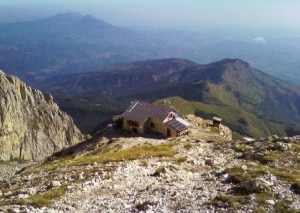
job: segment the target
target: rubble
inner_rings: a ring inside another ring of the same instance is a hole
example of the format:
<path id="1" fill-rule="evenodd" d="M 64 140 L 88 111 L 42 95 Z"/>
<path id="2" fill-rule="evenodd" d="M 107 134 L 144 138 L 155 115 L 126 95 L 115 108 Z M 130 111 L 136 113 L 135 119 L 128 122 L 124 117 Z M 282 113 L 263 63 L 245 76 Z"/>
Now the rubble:
<path id="1" fill-rule="evenodd" d="M 297 138 L 289 139 L 276 138 L 277 142 L 271 142 L 267 139 L 245 144 L 239 141 L 225 142 L 206 141 L 200 138 L 196 140 L 193 135 L 170 139 L 156 139 L 137 137 L 121 137 L 110 140 L 103 138 L 99 139 L 99 143 L 107 144 L 101 148 L 101 144 L 98 151 L 115 149 L 122 150 L 146 144 L 158 145 L 163 144 L 169 144 L 177 152 L 172 156 L 152 157 L 128 160 L 101 162 L 91 162 L 73 166 L 72 162 L 81 157 L 76 155 L 72 158 L 66 158 L 65 161 L 53 160 L 60 166 L 54 167 L 51 163 L 30 169 L 15 175 L 8 180 L 0 182 L 0 203 L 3 211 L 16 212 L 161 212 L 230 212 L 239 205 L 239 201 L 233 201 L 244 195 L 245 201 L 241 201 L 238 212 L 249 212 L 261 207 L 265 212 L 274 212 L 279 205 L 283 205 L 287 209 L 300 210 L 299 195 L 289 182 L 267 171 L 259 172 L 255 170 L 263 167 L 275 170 L 271 161 L 260 165 L 258 161 L 274 152 L 283 154 L 287 150 L 291 154 L 298 143 Z M 240 183 L 231 182 L 231 174 L 225 172 L 227 168 L 235 167 L 241 172 L 241 177 L 249 179 Z M 33 197 L 43 197 L 47 192 L 57 196 L 52 199 L 50 205 L 42 206 L 33 203 Z M 289 148 L 277 150 L 274 146 L 283 146 Z M 261 153 L 263 158 L 257 158 L 256 152 Z M 96 156 L 97 152 L 93 149 L 92 153 Z M 236 153 L 242 153 L 241 157 L 236 155 Z M 252 171 L 256 176 L 252 177 Z M 245 152 L 249 152 L 246 157 Z M 68 166 L 64 166 L 68 162 Z"/>

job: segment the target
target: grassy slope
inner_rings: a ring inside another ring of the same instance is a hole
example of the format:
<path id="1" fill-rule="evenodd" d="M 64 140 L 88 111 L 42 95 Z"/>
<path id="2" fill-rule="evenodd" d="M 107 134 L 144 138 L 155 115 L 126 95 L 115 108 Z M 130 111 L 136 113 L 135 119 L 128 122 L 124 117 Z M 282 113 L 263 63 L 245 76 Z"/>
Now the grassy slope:
<path id="1" fill-rule="evenodd" d="M 217 115 L 223 118 L 225 123 L 234 130 L 243 134 L 257 137 L 273 134 L 284 135 L 288 124 L 300 128 L 298 124 L 300 120 L 300 89 L 289 85 L 277 79 L 264 74 L 254 69 L 247 63 L 237 59 L 229 59 L 205 65 L 200 65 L 181 59 L 167 59 L 163 60 L 146 61 L 112 67 L 106 71 L 80 74 L 72 76 L 64 76 L 52 79 L 54 88 L 58 88 L 57 94 L 68 93 L 70 101 L 64 97 L 60 98 L 59 102 L 63 108 L 73 116 L 76 123 L 81 129 L 85 128 L 91 131 L 95 123 L 122 112 L 129 104 L 133 100 L 153 101 L 176 96 L 188 101 L 192 108 L 187 106 L 180 108 L 191 113 L 195 113 L 203 117 L 209 118 L 213 115 Z M 183 105 L 177 100 L 177 105 Z"/>
<path id="2" fill-rule="evenodd" d="M 155 102 L 162 104 L 167 105 L 177 110 L 180 114 L 184 115 L 189 114 L 196 114 L 202 117 L 208 118 L 212 118 L 212 116 L 216 115 L 223 118 L 223 122 L 235 131 L 242 134 L 247 134 L 251 136 L 258 137 L 264 135 L 268 135 L 276 133 L 280 135 L 284 135 L 284 126 L 261 119 L 250 113 L 238 107 L 234 107 L 223 105 L 210 104 L 201 102 L 193 102 L 185 100 L 179 97 L 172 97 Z"/>

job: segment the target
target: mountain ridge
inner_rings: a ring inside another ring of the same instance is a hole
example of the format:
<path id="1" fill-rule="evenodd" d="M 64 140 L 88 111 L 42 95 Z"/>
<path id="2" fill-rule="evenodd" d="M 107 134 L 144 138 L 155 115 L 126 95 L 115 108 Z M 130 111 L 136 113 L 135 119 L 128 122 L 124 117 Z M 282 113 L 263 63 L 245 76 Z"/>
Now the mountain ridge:
<path id="1" fill-rule="evenodd" d="M 34 84 L 45 78 L 56 74 L 86 72 L 116 64 L 142 60 L 166 58 L 186 58 L 201 63 L 207 63 L 225 58 L 242 58 L 264 71 L 297 84 L 299 80 L 296 72 L 298 64 L 296 57 L 300 51 L 295 40 L 278 40 L 270 41 L 263 45 L 254 44 L 252 40 L 240 42 L 222 37 L 212 32 L 204 33 L 197 32 L 165 31 L 135 30 L 116 26 L 95 17 L 73 13 L 67 13 L 37 20 L 12 23 L 6 23 L 0 24 L 0 52 L 1 56 L 0 67 L 8 73 L 20 77 L 30 84 Z M 238 43 L 240 45 L 232 45 Z"/>
<path id="2" fill-rule="evenodd" d="M 201 102 L 219 108 L 213 114 L 227 117 L 228 121 L 227 125 L 236 123 L 234 130 L 237 130 L 240 125 L 246 125 L 244 133 L 253 136 L 258 136 L 263 134 L 284 134 L 284 130 L 279 130 L 280 123 L 297 125 L 300 119 L 300 89 L 268 75 L 251 67 L 250 64 L 239 59 L 228 59 L 204 65 L 200 65 L 190 61 L 171 58 L 173 59 L 154 60 L 137 62 L 115 66 L 94 72 L 54 77 L 47 79 L 48 85 L 48 89 L 54 92 L 54 94 L 65 94 L 72 99 L 71 91 L 78 94 L 76 99 L 79 100 L 84 97 L 90 102 L 92 108 L 98 108 L 92 104 L 102 103 L 102 105 L 125 105 L 129 103 L 131 99 L 140 99 L 148 101 L 162 99 L 170 97 L 177 96 L 192 102 Z M 247 128 L 247 124 L 255 127 L 255 122 L 263 123 L 268 122 L 276 123 L 270 132 L 263 129 L 261 133 L 257 127 L 254 132 Z M 63 103 L 64 97 L 60 101 L 62 106 L 68 108 L 73 106 Z M 244 115 L 240 118 L 233 112 L 239 112 Z M 198 109 L 202 112 L 207 114 L 207 109 Z M 118 113 L 124 108 L 120 107 Z M 242 124 L 238 123 L 239 118 Z M 230 116 L 225 114 L 229 112 Z M 226 108 L 225 112 L 221 111 Z M 249 116 L 252 117 L 249 121 Z"/>

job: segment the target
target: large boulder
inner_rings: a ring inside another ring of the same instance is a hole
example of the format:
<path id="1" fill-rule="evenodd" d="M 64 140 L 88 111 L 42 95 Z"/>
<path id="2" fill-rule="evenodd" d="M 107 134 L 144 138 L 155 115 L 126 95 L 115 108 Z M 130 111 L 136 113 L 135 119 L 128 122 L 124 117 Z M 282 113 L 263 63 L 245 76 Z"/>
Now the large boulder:
<path id="1" fill-rule="evenodd" d="M 246 191 L 244 192 L 251 193 L 256 193 L 270 191 L 271 189 L 269 188 L 275 184 L 271 182 L 266 180 L 263 178 L 254 178 L 256 179 L 249 180 L 242 183 L 241 182 L 241 187 Z"/>

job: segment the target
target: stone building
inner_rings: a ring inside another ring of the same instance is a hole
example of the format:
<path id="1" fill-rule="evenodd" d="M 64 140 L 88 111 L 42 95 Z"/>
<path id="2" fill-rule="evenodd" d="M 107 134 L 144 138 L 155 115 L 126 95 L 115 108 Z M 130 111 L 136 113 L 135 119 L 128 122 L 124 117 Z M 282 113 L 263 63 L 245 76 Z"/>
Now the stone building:
<path id="1" fill-rule="evenodd" d="M 171 108 L 160 105 L 152 104 L 144 102 L 138 101 L 134 101 L 131 105 L 121 116 L 123 123 L 123 129 L 127 131 L 143 134 L 149 132 L 154 132 L 159 133 L 165 136 L 172 137 L 180 136 L 181 135 L 188 134 L 188 129 L 189 123 L 184 120 Z"/>

